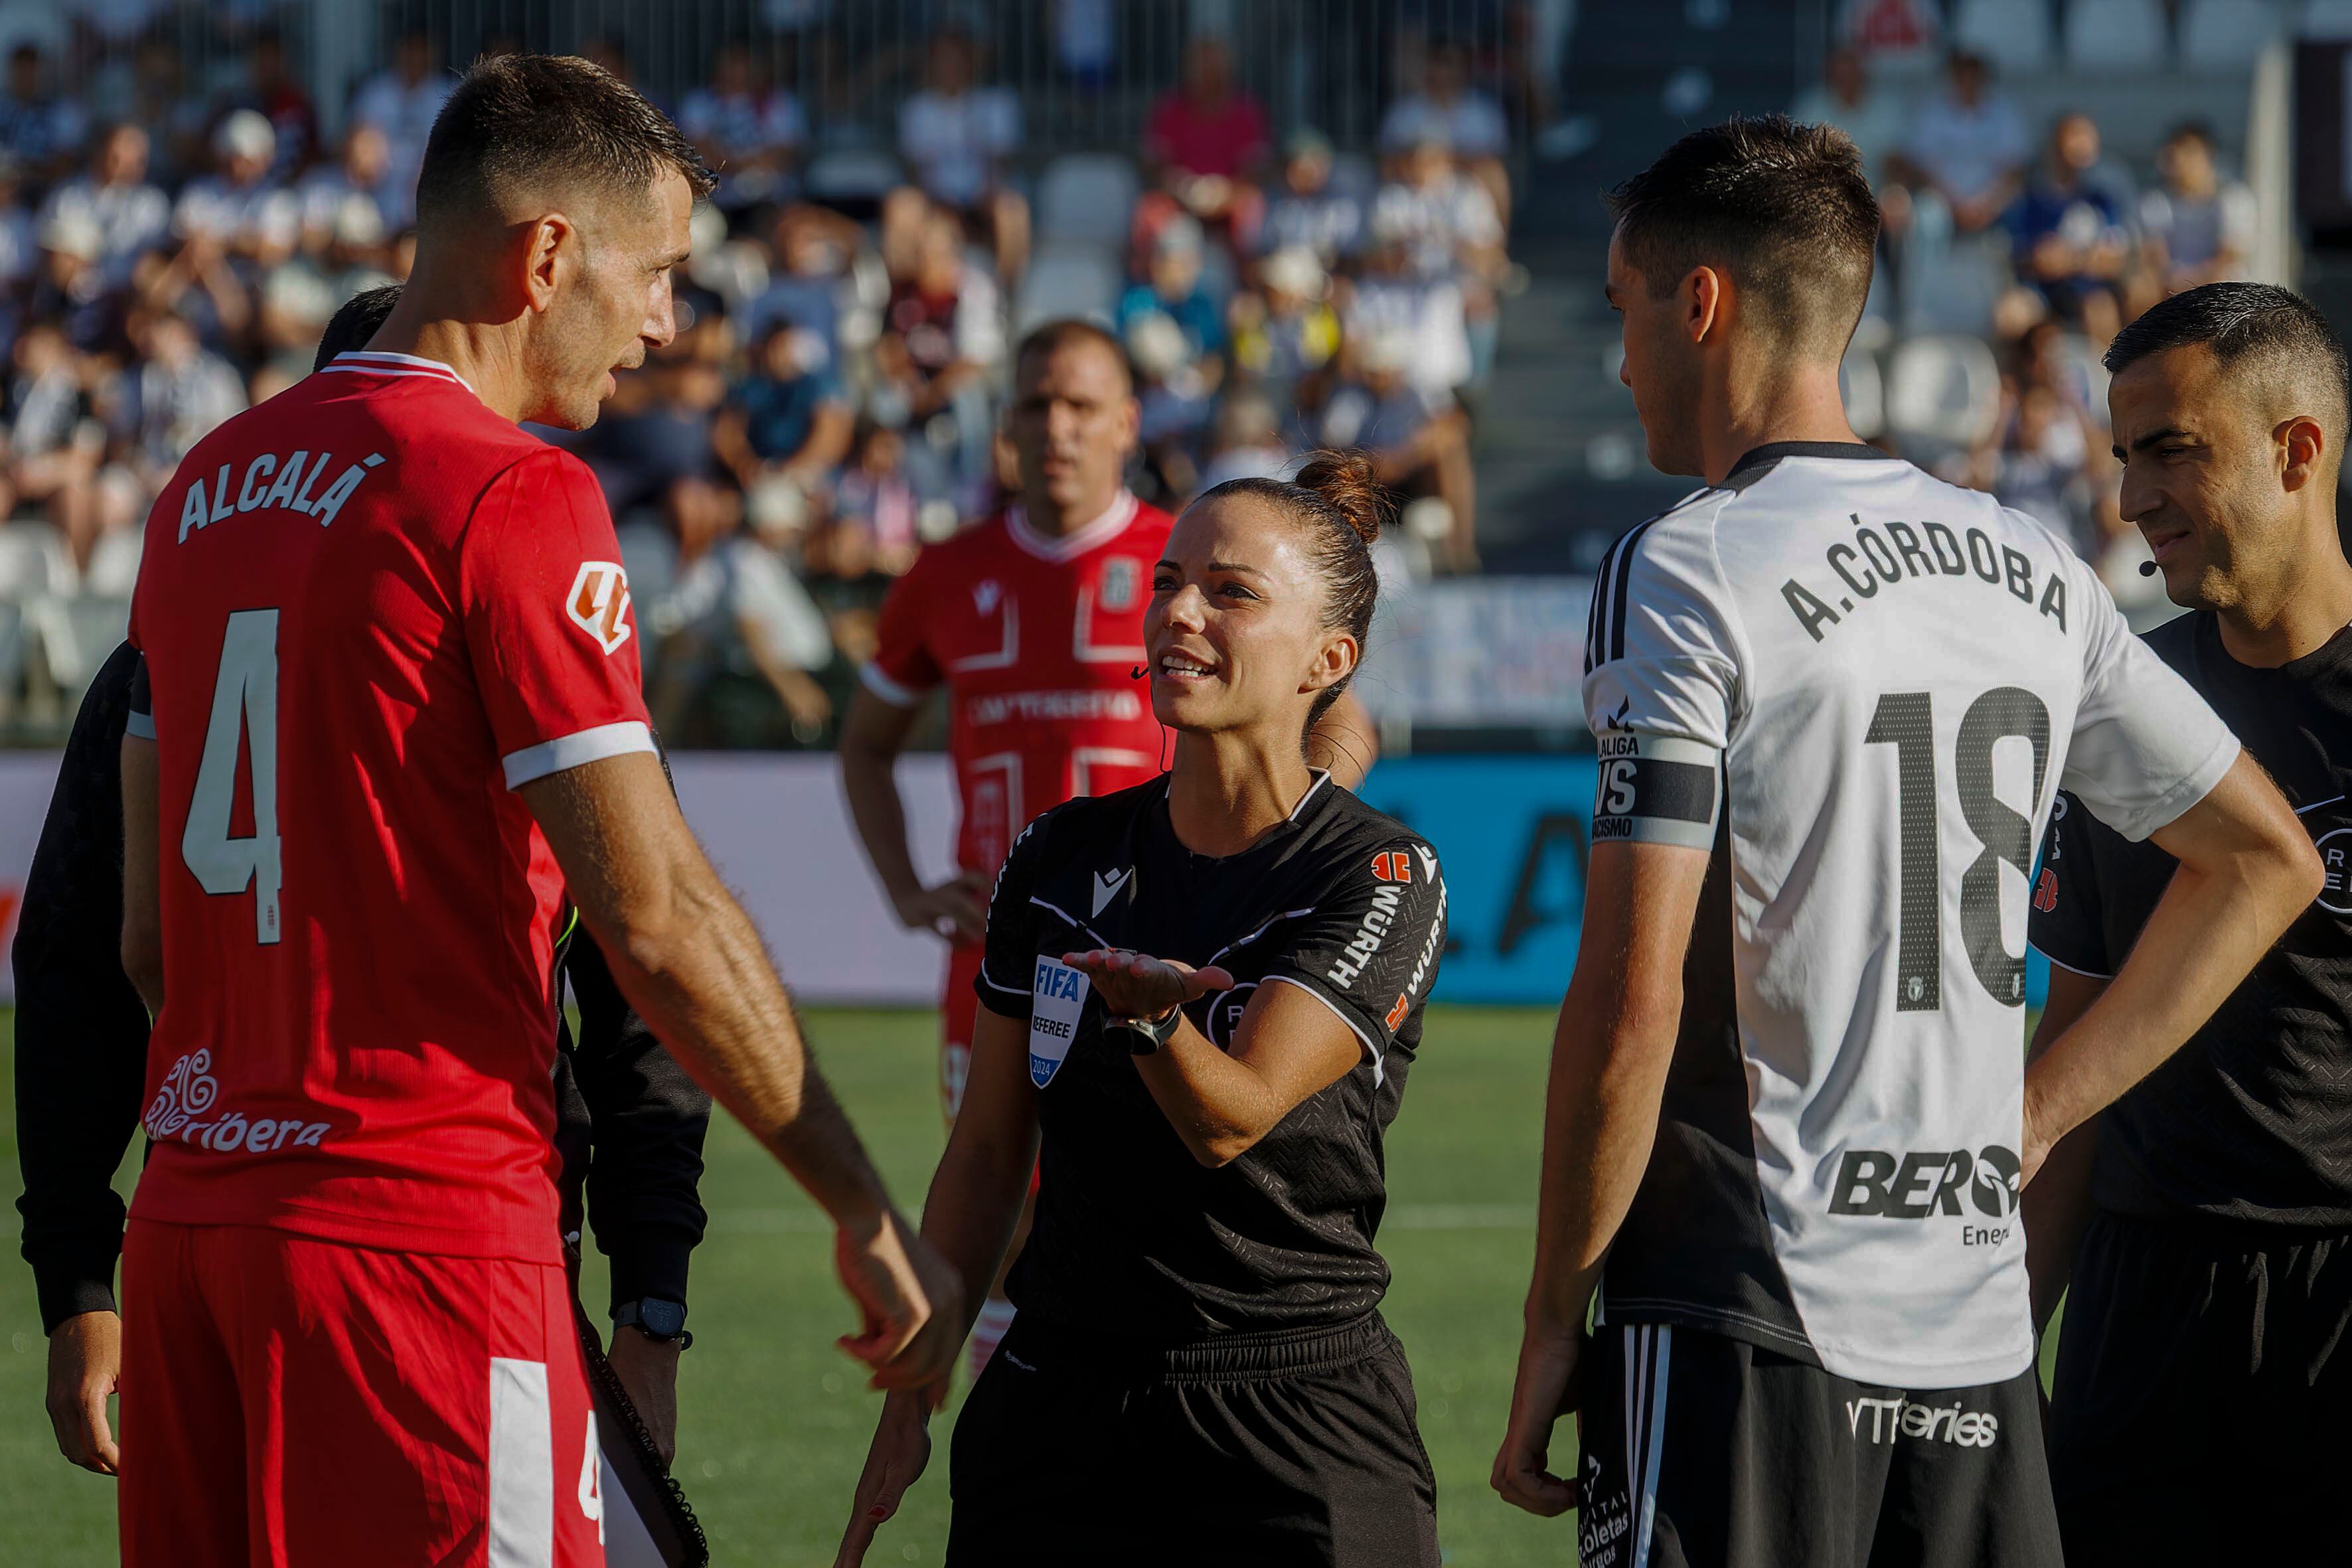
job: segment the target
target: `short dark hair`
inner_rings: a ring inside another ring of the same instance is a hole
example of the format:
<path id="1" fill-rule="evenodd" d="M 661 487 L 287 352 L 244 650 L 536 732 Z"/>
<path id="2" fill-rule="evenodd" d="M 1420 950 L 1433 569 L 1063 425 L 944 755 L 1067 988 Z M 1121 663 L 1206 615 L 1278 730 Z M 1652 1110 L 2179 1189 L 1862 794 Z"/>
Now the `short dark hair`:
<path id="1" fill-rule="evenodd" d="M 2259 373 L 2273 384 L 2283 380 L 2308 385 L 2325 400 L 2326 406 L 2314 410 L 2340 445 L 2352 410 L 2352 368 L 2344 342 L 2324 314 L 2307 300 L 2285 288 L 2258 282 L 2220 281 L 2193 288 L 2158 302 L 2116 334 L 2103 359 L 2112 375 L 2149 356 L 2192 345 L 2208 345 L 2221 369 L 2235 380 L 2244 370 Z"/>
<path id="2" fill-rule="evenodd" d="M 2209 122 L 2200 119 L 2192 119 L 2178 124 L 2169 131 L 2165 138 L 2164 146 L 2170 146 L 2185 141 L 2197 141 L 2210 152 L 2217 151 L 2219 144 L 2215 132 Z"/>
<path id="3" fill-rule="evenodd" d="M 511 54 L 478 61 L 460 79 L 435 121 L 421 164 L 416 196 L 419 229 L 429 230 L 441 221 L 477 223 L 511 191 L 583 181 L 607 191 L 643 191 L 669 170 L 684 174 L 697 197 L 709 195 L 716 179 L 676 125 L 643 96 L 602 68 L 575 57 Z"/>
<path id="4" fill-rule="evenodd" d="M 402 285 L 394 282 L 361 291 L 338 309 L 325 328 L 314 361 L 313 371 L 320 370 L 341 353 L 364 349 L 387 319 L 402 295 Z"/>
<path id="5" fill-rule="evenodd" d="M 1051 320 L 1034 328 L 1021 339 L 1013 361 L 1016 373 L 1034 356 L 1049 354 L 1076 344 L 1094 344 L 1105 349 L 1118 364 L 1131 389 L 1135 378 L 1133 369 L 1123 343 L 1114 333 L 1097 323 L 1076 316 Z"/>
<path id="6" fill-rule="evenodd" d="M 1712 261 L 1725 266 L 1763 329 L 1780 342 L 1834 359 L 1842 355 L 1860 318 L 1870 284 L 1881 216 L 1859 153 L 1848 135 L 1832 126 L 1799 124 L 1782 114 L 1733 118 L 1683 136 L 1645 170 L 1608 193 L 1626 258 L 1645 278 L 1653 299 L 1670 295 L 1693 268 Z"/>

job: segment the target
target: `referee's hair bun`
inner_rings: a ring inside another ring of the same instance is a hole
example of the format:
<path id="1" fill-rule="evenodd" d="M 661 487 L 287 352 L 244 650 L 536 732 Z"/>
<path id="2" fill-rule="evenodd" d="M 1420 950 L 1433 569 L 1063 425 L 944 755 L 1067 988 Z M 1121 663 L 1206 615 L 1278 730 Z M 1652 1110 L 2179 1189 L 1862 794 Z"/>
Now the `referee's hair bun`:
<path id="1" fill-rule="evenodd" d="M 1318 496 L 1340 515 L 1368 546 L 1380 537 L 1389 504 L 1376 479 L 1370 457 L 1360 451 L 1319 450 L 1309 455 L 1292 482 Z"/>

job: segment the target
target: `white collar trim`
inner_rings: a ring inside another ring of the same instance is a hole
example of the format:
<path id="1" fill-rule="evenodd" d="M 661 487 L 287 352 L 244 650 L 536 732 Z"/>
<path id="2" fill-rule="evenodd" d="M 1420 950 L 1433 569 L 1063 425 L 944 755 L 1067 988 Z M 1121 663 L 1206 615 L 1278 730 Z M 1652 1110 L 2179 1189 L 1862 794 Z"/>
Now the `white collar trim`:
<path id="1" fill-rule="evenodd" d="M 357 371 L 379 371 L 383 374 L 399 374 L 403 370 L 430 373 L 452 381 L 472 393 L 476 390 L 446 363 L 425 357 L 388 352 L 363 351 L 348 351 L 336 356 L 331 365 Z"/>
<path id="2" fill-rule="evenodd" d="M 1077 529 L 1057 537 L 1044 534 L 1027 521 L 1024 509 L 1015 501 L 1005 511 L 1006 527 L 1014 542 L 1034 555 L 1051 561 L 1067 561 L 1098 547 L 1126 530 L 1138 513 L 1139 502 L 1131 492 L 1122 488 L 1108 510 Z"/>

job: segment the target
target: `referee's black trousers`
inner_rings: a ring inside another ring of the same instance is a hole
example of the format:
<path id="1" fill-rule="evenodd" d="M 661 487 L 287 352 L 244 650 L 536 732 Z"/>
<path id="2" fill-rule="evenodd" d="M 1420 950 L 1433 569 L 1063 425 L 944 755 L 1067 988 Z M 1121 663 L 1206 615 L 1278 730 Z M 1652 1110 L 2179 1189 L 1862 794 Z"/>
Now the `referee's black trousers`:
<path id="1" fill-rule="evenodd" d="M 1434 1481 L 1415 1423 L 1414 1399 L 1402 1347 L 1376 1313 L 1334 1330 L 1230 1335 L 1177 1349 L 1140 1349 L 1084 1335 L 1023 1312 L 963 1405 L 951 1440 L 950 1568 L 1120 1564 L 1232 1568 L 1436 1568 Z"/>
<path id="2" fill-rule="evenodd" d="M 2352 1536 L 2344 1524 L 2352 1476 L 2352 1236 L 2185 1220 L 2135 1219 L 2100 1211 L 2089 1224 L 2070 1279 L 2053 1386 L 2049 1448 L 2053 1484 L 2068 1568 L 2352 1562 Z"/>

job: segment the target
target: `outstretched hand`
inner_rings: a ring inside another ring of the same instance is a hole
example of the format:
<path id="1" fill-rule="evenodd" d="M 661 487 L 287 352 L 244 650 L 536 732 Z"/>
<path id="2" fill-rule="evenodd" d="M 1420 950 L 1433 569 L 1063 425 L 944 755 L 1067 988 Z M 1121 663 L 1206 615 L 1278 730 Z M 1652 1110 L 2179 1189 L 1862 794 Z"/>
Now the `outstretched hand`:
<path id="1" fill-rule="evenodd" d="M 1235 983 L 1230 972 L 1214 965 L 1198 968 L 1123 949 L 1099 949 L 1065 954 L 1062 962 L 1087 974 L 1111 1017 L 1155 1017 L 1210 994 L 1232 989 Z"/>

